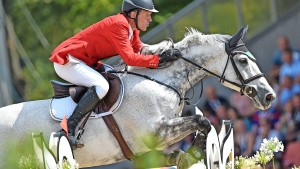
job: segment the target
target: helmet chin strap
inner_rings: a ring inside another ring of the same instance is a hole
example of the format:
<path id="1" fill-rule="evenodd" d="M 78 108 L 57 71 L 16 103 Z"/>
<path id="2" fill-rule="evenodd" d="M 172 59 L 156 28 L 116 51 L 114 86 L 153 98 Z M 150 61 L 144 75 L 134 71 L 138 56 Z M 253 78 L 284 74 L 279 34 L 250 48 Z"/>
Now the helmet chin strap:
<path id="1" fill-rule="evenodd" d="M 136 17 L 134 19 L 135 25 L 136 23 L 136 27 L 140 32 L 140 29 L 138 25 L 138 16 L 140 12 L 140 9 L 137 9 Z"/>
<path id="2" fill-rule="evenodd" d="M 140 9 L 137 9 L 136 16 L 135 18 L 134 18 L 129 15 L 130 11 L 129 14 L 127 11 L 125 14 L 128 18 L 133 19 L 137 29 L 140 30 L 139 26 L 138 25 L 138 16 L 140 12 Z"/>

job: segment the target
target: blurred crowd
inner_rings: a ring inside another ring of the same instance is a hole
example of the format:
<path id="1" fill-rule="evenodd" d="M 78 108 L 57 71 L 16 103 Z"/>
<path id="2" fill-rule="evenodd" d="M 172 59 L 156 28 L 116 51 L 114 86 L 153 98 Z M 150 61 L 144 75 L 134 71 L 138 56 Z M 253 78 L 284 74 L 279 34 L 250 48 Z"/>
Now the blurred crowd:
<path id="1" fill-rule="evenodd" d="M 205 86 L 204 91 L 206 99 L 203 107 L 199 107 L 205 117 L 207 117 L 218 132 L 224 119 L 231 119 L 234 123 L 235 156 L 240 156 L 249 157 L 259 150 L 261 144 L 264 138 L 269 139 L 276 136 L 284 145 L 284 152 L 275 154 L 275 159 L 280 169 L 281 168 L 288 168 L 295 165 L 299 166 L 300 164 L 300 140 L 300 54 L 298 50 L 293 48 L 286 36 L 280 36 L 277 41 L 278 47 L 274 52 L 272 59 L 272 65 L 266 77 L 268 81 L 276 93 L 277 97 L 270 108 L 266 110 L 259 110 L 254 107 L 252 102 L 247 96 L 241 96 L 240 92 L 235 92 L 228 98 L 221 97 L 214 86 Z M 180 148 L 184 151 L 190 145 L 193 139 L 192 134 L 177 144 L 168 149 Z"/>

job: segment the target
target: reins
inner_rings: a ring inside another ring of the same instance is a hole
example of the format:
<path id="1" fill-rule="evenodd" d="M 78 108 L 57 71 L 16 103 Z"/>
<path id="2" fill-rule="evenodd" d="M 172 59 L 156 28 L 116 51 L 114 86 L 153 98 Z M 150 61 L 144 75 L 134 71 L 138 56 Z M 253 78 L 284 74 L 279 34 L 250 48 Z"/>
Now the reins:
<path id="1" fill-rule="evenodd" d="M 193 65 L 199 69 L 204 71 L 220 79 L 219 83 L 223 83 L 226 82 L 230 84 L 239 88 L 240 88 L 240 92 L 241 94 L 245 94 L 245 90 L 247 84 L 252 81 L 261 77 L 265 77 L 263 73 L 260 73 L 247 79 L 244 79 L 237 67 L 233 59 L 234 56 L 238 54 L 242 54 L 247 55 L 250 59 L 252 58 L 248 55 L 247 51 L 235 50 L 246 45 L 242 44 L 238 44 L 238 45 L 234 47 L 229 47 L 229 45 L 227 41 L 225 44 L 225 49 L 228 57 L 223 71 L 221 76 L 211 71 L 200 65 L 189 59 L 182 56 L 177 57 Z M 145 79 L 153 81 L 168 88 L 169 88 L 175 92 L 179 96 L 180 100 L 179 105 L 180 105 L 182 101 L 185 101 L 188 106 L 191 103 L 189 102 L 194 96 L 195 91 L 189 80 L 189 71 L 187 74 L 187 79 L 193 91 L 193 95 L 191 98 L 187 98 L 183 97 L 181 93 L 173 87 L 167 84 L 157 80 L 149 76 L 133 72 L 128 71 L 126 66 L 124 71 L 119 71 L 111 70 L 107 72 L 114 73 L 118 73 L 129 74 L 145 78 Z M 229 61 L 230 60 L 232 64 L 236 74 L 241 84 L 231 81 L 225 78 L 225 72 L 227 68 Z M 194 105 L 197 105 L 200 101 L 203 91 L 203 83 L 201 79 L 201 90 L 199 98 Z M 256 92 L 254 88 L 250 89 L 253 90 L 250 94 L 246 94 L 251 97 L 255 97 L 256 96 Z M 174 43 L 172 39 L 168 39 L 172 43 L 171 47 L 175 50 L 179 50 L 174 48 Z"/>
<path id="2" fill-rule="evenodd" d="M 175 92 L 176 92 L 180 99 L 179 105 L 180 105 L 182 101 L 186 101 L 187 99 L 188 98 L 183 98 L 179 91 L 178 91 L 173 87 L 167 84 L 157 80 L 149 76 L 133 72 L 131 72 L 126 69 L 124 71 L 120 71 L 110 70 L 106 72 L 112 73 L 116 73 L 129 74 L 145 78 L 145 79 L 150 80 L 166 87 L 171 89 Z"/>

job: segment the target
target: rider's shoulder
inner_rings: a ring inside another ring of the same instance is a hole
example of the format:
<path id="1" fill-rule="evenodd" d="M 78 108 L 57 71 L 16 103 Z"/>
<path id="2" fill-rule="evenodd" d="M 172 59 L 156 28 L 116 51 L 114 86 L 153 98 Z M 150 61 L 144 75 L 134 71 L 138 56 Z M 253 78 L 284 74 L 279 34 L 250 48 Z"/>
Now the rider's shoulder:
<path id="1" fill-rule="evenodd" d="M 119 13 L 118 14 L 110 16 L 102 20 L 102 22 L 106 22 L 105 23 L 110 25 L 113 26 L 121 26 L 128 27 L 128 22 L 126 18 L 123 14 Z"/>

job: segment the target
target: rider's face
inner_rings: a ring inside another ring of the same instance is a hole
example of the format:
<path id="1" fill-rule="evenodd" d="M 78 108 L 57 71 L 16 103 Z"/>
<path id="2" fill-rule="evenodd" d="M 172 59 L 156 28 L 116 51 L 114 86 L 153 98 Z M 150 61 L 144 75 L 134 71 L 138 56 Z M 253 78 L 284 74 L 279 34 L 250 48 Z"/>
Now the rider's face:
<path id="1" fill-rule="evenodd" d="M 144 10 L 141 10 L 138 16 L 138 25 L 140 30 L 145 31 L 147 30 L 147 28 L 152 20 L 151 13 L 152 15 L 152 12 Z"/>

